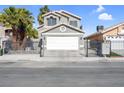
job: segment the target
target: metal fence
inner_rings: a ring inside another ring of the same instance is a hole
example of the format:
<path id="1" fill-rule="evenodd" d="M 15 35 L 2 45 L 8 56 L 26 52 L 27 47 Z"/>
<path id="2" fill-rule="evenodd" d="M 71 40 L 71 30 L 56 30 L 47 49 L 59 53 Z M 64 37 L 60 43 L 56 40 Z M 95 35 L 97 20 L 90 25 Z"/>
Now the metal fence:
<path id="1" fill-rule="evenodd" d="M 111 41 L 111 49 L 114 50 L 119 50 L 124 49 L 124 41 L 120 40 L 121 41 Z"/>
<path id="2" fill-rule="evenodd" d="M 124 40 L 113 40 L 115 41 L 111 41 L 111 56 L 122 56 L 120 57 L 124 56 Z"/>
<path id="3" fill-rule="evenodd" d="M 86 52 L 86 56 L 89 57 L 96 57 L 101 56 L 101 54 L 102 50 L 101 52 L 102 46 L 102 42 L 100 41 L 93 41 L 85 40 L 85 44 L 84 42 L 85 46 L 84 44 L 85 47 L 84 48 Z"/>
<path id="4" fill-rule="evenodd" d="M 39 41 L 27 41 L 22 47 L 20 43 L 21 42 L 12 42 L 8 40 L 6 41 L 4 41 L 3 45 L 4 43 L 3 47 L 4 45 L 4 54 L 39 54 L 40 48 L 38 47 Z"/>
<path id="5" fill-rule="evenodd" d="M 98 56 L 102 56 L 100 57 L 104 56 L 102 52 L 103 51 L 105 51 L 105 49 L 108 50 L 106 49 L 108 48 L 103 48 L 102 44 L 107 41 L 101 42 L 103 41 L 89 41 L 87 42 L 88 44 L 88 54 L 87 52 L 88 57 L 92 57 L 96 56 L 94 57 Z M 110 54 L 105 56 L 112 57 L 124 57 L 124 40 L 114 40 L 110 41 L 109 39 L 110 43 Z"/>

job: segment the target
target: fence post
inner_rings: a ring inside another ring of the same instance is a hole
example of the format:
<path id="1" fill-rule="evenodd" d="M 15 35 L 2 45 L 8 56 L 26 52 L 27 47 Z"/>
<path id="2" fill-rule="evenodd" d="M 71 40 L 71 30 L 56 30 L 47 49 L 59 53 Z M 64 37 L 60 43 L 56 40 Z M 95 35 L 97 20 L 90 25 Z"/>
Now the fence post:
<path id="1" fill-rule="evenodd" d="M 88 57 L 88 39 L 86 39 L 86 57 Z"/>
<path id="2" fill-rule="evenodd" d="M 42 51 L 42 48 L 40 46 L 40 57 L 42 57 L 42 53 L 41 55 Z"/>
<path id="3" fill-rule="evenodd" d="M 110 58 L 111 56 L 111 40 L 110 42 Z"/>
<path id="4" fill-rule="evenodd" d="M 40 40 L 40 57 L 43 57 L 44 55 L 44 36 L 42 36 L 42 38 Z"/>
<path id="5" fill-rule="evenodd" d="M 39 42 L 40 50 L 40 57 L 42 57 L 42 48 L 43 40 L 41 38 Z"/>
<path id="6" fill-rule="evenodd" d="M 42 56 L 44 56 L 44 43 L 45 39 L 44 41 L 44 35 L 43 37 L 43 52 Z"/>

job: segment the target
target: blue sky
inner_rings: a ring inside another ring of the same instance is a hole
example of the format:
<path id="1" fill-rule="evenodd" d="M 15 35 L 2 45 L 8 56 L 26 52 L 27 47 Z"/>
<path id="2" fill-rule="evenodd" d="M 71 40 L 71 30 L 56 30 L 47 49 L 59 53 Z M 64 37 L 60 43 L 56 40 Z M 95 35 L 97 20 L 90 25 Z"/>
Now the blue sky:
<path id="1" fill-rule="evenodd" d="M 96 32 L 96 26 L 99 25 L 104 25 L 105 28 L 110 26 L 124 21 L 124 13 L 122 11 L 124 10 L 124 6 L 116 5 L 105 5 L 101 6 L 95 5 L 52 5 L 48 6 L 50 10 L 65 10 L 75 14 L 81 17 L 82 17 L 82 19 L 81 24 L 83 25 L 83 29 L 85 33 L 85 35 L 88 35 L 92 33 Z M 17 5 L 14 7 L 21 8 L 25 8 L 29 10 L 29 11 L 33 13 L 33 15 L 35 18 L 35 22 L 34 26 L 37 27 L 38 25 L 37 17 L 39 13 L 39 9 L 43 6 L 41 5 Z M 0 11 L 1 13 L 3 9 L 8 7 L 11 5 L 1 5 L 0 7 Z"/>

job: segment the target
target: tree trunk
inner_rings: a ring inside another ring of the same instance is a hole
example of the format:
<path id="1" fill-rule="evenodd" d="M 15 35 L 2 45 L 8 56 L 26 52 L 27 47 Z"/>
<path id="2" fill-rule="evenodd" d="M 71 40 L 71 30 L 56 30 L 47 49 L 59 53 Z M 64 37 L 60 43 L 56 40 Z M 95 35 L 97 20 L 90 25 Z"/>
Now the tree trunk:
<path id="1" fill-rule="evenodd" d="M 27 37 L 25 36 L 20 47 L 22 48 L 20 49 L 25 49 L 26 41 L 27 41 Z"/>
<path id="2" fill-rule="evenodd" d="M 12 39 L 12 46 L 14 50 L 20 49 L 24 49 L 25 48 L 26 38 L 25 31 L 21 31 L 20 29 L 16 29 L 16 26 L 13 26 L 12 29 L 12 34 L 13 32 Z"/>
<path id="3" fill-rule="evenodd" d="M 20 44 L 20 48 L 23 49 L 25 48 L 26 38 L 25 31 L 19 31 L 19 38 Z"/>
<path id="4" fill-rule="evenodd" d="M 15 51 L 18 47 L 17 38 L 17 31 L 15 26 L 13 26 L 12 29 L 12 46 Z"/>
<path id="5" fill-rule="evenodd" d="M 24 38 L 24 34 L 22 30 L 22 33 L 18 28 L 17 30 L 15 26 L 13 26 L 12 29 L 13 33 L 12 38 L 12 45 L 14 50 L 20 49 Z"/>

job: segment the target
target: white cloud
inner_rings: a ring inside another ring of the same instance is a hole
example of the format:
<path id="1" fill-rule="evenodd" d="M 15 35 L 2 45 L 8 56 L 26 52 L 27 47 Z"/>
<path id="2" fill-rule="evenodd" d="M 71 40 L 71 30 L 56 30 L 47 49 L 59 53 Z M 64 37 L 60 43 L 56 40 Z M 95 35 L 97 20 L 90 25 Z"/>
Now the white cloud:
<path id="1" fill-rule="evenodd" d="M 103 13 L 99 15 L 98 19 L 101 20 L 112 20 L 113 18 L 111 14 L 105 13 Z"/>
<path id="2" fill-rule="evenodd" d="M 101 12 L 105 11 L 105 8 L 101 5 L 99 5 L 96 11 L 97 12 Z"/>

